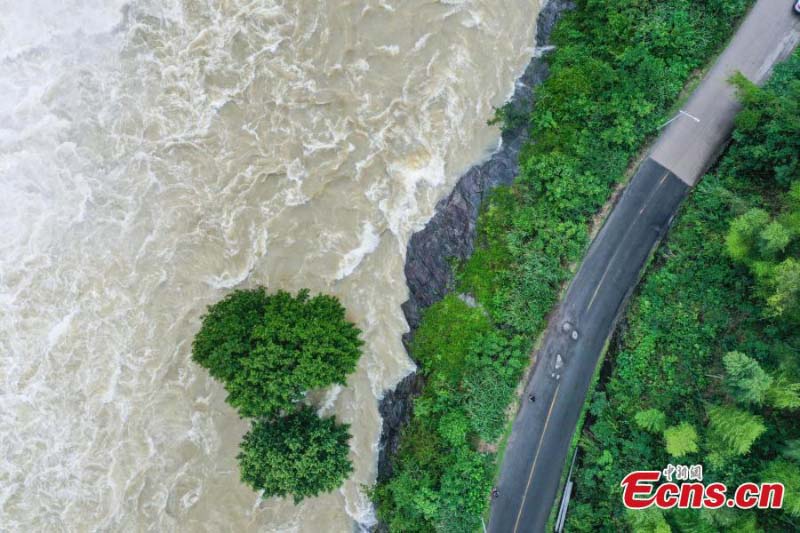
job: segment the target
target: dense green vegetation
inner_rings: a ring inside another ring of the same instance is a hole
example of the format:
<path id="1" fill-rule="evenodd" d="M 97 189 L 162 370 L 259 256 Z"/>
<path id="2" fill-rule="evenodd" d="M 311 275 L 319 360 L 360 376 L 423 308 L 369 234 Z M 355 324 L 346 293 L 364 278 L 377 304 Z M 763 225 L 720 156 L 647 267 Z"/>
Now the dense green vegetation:
<path id="1" fill-rule="evenodd" d="M 243 439 L 238 457 L 242 480 L 256 490 L 263 490 L 272 495 L 284 496 L 292 494 L 296 502 L 319 493 L 333 491 L 352 471 L 352 465 L 348 458 L 349 425 L 337 424 L 332 418 L 320 419 L 310 407 L 304 406 L 286 416 L 271 420 L 261 419 L 255 422 Z"/>
<path id="2" fill-rule="evenodd" d="M 800 107 L 800 54 L 778 68 L 767 87 L 760 90 L 741 78 L 736 79 L 745 110 L 738 117 L 734 140 L 713 174 L 706 177 L 685 206 L 667 242 L 661 247 L 630 308 L 617 345 L 608 356 L 607 364 L 613 367 L 607 380 L 590 402 L 590 421 L 580 437 L 581 460 L 576 473 L 576 491 L 565 530 L 570 531 L 782 532 L 800 530 L 800 361 L 800 326 L 797 263 L 800 258 Z M 619 481 L 632 470 L 663 469 L 668 463 L 703 464 L 705 482 L 722 481 L 730 488 L 748 481 L 780 481 L 788 490 L 782 511 L 625 511 L 621 501 Z"/>
<path id="3" fill-rule="evenodd" d="M 520 176 L 513 187 L 496 190 L 480 216 L 476 252 L 465 264 L 457 266 L 457 293 L 470 293 L 479 303 L 474 309 L 453 294 L 426 310 L 411 349 L 427 381 L 423 394 L 415 402 L 413 418 L 403 433 L 401 446 L 393 462 L 394 475 L 374 489 L 380 519 L 394 532 L 479 530 L 495 471 L 495 449 L 503 431 L 508 407 L 534 341 L 542 329 L 561 288 L 570 275 L 570 266 L 580 259 L 586 247 L 591 219 L 607 200 L 614 185 L 623 179 L 627 167 L 668 113 L 693 71 L 703 65 L 726 39 L 750 2 L 746 0 L 662 0 L 577 0 L 577 9 L 563 17 L 551 38 L 557 49 L 550 57 L 551 76 L 536 92 L 536 105 L 529 119 L 532 142 L 522 151 Z M 674 440 L 690 453 L 685 441 L 689 431 L 679 426 Z"/>
<path id="4" fill-rule="evenodd" d="M 310 299 L 308 290 L 301 290 L 296 297 L 283 291 L 269 296 L 263 288 L 233 292 L 218 303 L 210 306 L 193 344 L 193 357 L 196 362 L 208 369 L 211 375 L 222 381 L 229 394 L 227 400 L 244 417 L 270 417 L 292 408 L 303 396 L 306 390 L 325 387 L 335 383 L 343 385 L 347 375 L 353 371 L 360 354 L 359 330 L 345 319 L 345 311 L 336 298 L 323 294 Z"/>
<path id="5" fill-rule="evenodd" d="M 209 307 L 193 343 L 193 359 L 223 384 L 228 393 L 227 401 L 244 418 L 252 418 L 251 430 L 244 437 L 238 457 L 242 480 L 266 496 L 294 496 L 295 501 L 335 489 L 353 469 L 348 457 L 349 426 L 337 424 L 332 418 L 320 419 L 310 407 L 300 404 L 308 390 L 323 388 L 335 383 L 344 384 L 347 375 L 355 369 L 362 343 L 359 330 L 345 318 L 345 310 L 336 298 L 324 295 L 309 297 L 309 290 L 302 290 L 295 296 L 283 291 L 271 294 L 261 288 L 234 291 L 219 302 Z"/>

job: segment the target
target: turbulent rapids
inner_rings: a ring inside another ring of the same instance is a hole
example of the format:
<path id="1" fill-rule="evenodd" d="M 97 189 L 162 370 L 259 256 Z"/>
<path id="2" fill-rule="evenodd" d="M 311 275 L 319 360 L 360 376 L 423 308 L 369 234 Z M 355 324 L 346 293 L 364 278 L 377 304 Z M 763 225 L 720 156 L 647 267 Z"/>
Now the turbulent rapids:
<path id="1" fill-rule="evenodd" d="M 0 297 L 0 512 L 3 531 L 346 531 L 375 522 L 362 486 L 374 481 L 380 426 L 376 400 L 413 368 L 399 340 L 407 328 L 399 306 L 407 298 L 402 262 L 408 237 L 432 215 L 434 206 L 468 165 L 485 156 L 499 137 L 485 122 L 505 99 L 531 55 L 538 0 L 456 0 L 218 1 L 0 0 Z M 189 360 L 190 342 L 206 305 L 234 287 L 257 285 L 294 290 L 305 287 L 338 295 L 364 333 L 365 353 L 347 387 L 314 393 L 322 411 L 352 424 L 354 473 L 340 491 L 295 505 L 289 500 L 263 500 L 239 482 L 234 454 L 245 425 L 224 402 L 224 391 Z"/>

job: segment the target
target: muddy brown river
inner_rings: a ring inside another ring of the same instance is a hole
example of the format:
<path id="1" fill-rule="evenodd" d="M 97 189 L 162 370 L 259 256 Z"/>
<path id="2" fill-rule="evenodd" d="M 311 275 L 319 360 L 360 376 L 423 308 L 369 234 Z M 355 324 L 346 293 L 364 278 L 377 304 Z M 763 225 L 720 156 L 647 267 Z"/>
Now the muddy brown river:
<path id="1" fill-rule="evenodd" d="M 184 0 L 0 0 L 0 313 L 0 530 L 25 532 L 142 531 L 258 531 L 347 532 L 374 524 L 374 512 L 360 487 L 374 481 L 381 423 L 377 399 L 413 368 L 400 341 L 407 327 L 399 306 L 408 297 L 402 268 L 408 238 L 431 217 L 435 204 L 468 166 L 487 156 L 499 141 L 498 131 L 485 122 L 506 99 L 531 56 L 539 0 Z M 305 287 L 338 295 L 363 332 L 365 352 L 347 385 L 312 394 L 322 412 L 352 424 L 351 454 L 356 471 L 339 491 L 295 505 L 289 500 L 264 500 L 240 483 L 234 455 L 246 426 L 224 402 L 224 390 L 190 361 L 190 343 L 205 307 L 233 288 L 258 284 L 291 290 Z"/>

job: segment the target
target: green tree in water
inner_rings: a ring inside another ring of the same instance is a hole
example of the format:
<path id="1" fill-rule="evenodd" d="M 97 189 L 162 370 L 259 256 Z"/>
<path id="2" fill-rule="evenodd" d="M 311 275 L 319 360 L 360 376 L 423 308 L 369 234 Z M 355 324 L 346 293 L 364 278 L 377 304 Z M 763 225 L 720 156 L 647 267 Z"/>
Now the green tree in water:
<path id="1" fill-rule="evenodd" d="M 283 291 L 271 295 L 261 287 L 250 290 L 237 290 L 210 307 L 193 342 L 192 358 L 221 381 L 228 393 L 226 401 L 238 410 L 241 416 L 255 418 L 249 431 L 242 442 L 238 458 L 243 481 L 266 496 L 294 496 L 295 501 L 329 491 L 339 486 L 353 469 L 348 457 L 348 425 L 337 425 L 332 418 L 320 419 L 309 406 L 297 406 L 308 390 L 344 383 L 347 375 L 354 370 L 361 349 L 360 331 L 345 319 L 345 310 L 335 297 L 320 295 L 310 299 L 308 290 L 301 290 L 296 297 Z"/>
<path id="2" fill-rule="evenodd" d="M 276 420 L 258 420 L 243 438 L 238 458 L 242 480 L 256 491 L 264 490 L 264 496 L 285 496 L 291 494 L 296 503 L 305 498 L 336 489 L 352 471 L 352 465 L 348 457 L 349 425 L 337 424 L 333 418 L 320 419 L 311 408 L 304 406 L 297 411 Z"/>
<path id="3" fill-rule="evenodd" d="M 260 287 L 252 290 L 238 290 L 228 295 L 224 299 L 209 307 L 203 319 L 201 328 L 193 340 L 192 355 L 194 361 L 208 370 L 213 377 L 225 383 L 233 379 L 241 370 L 242 360 L 250 355 L 255 346 L 253 335 L 254 327 L 261 323 L 266 312 L 268 297 L 264 288 Z"/>
<path id="4" fill-rule="evenodd" d="M 272 417 L 291 409 L 309 389 L 322 388 L 335 383 L 344 384 L 347 375 L 353 371 L 360 354 L 359 330 L 345 318 L 345 310 L 336 298 L 324 295 L 309 297 L 309 290 L 302 290 L 294 297 L 283 290 L 269 296 L 263 288 L 236 291 L 217 304 L 210 307 L 193 345 L 193 359 L 223 382 L 229 395 L 227 401 L 245 417 Z"/>

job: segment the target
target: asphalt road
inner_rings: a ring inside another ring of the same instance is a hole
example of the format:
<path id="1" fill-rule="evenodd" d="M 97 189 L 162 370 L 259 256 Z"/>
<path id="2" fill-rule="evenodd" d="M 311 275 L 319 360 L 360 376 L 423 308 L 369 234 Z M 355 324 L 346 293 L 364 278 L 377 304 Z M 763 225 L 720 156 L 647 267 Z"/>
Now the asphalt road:
<path id="1" fill-rule="evenodd" d="M 763 83 L 768 77 L 774 65 L 786 58 L 800 41 L 800 17 L 792 12 L 793 0 L 759 0 L 743 22 L 732 40 L 717 60 L 683 108 L 685 114 L 681 114 L 660 137 L 650 155 L 655 160 L 671 170 L 690 185 L 694 185 L 716 158 L 729 137 L 733 128 L 734 117 L 741 107 L 735 97 L 735 90 L 727 80 L 738 71 L 757 84 Z"/>
<path id="2" fill-rule="evenodd" d="M 650 253 L 662 238 L 686 194 L 721 151 L 730 134 L 739 107 L 727 82 L 729 75 L 738 70 L 759 84 L 767 78 L 774 64 L 788 55 L 800 39 L 800 18 L 791 14 L 791 0 L 758 0 L 729 45 L 687 103 L 682 114 L 667 127 L 648 157 L 640 167 L 595 239 L 550 323 L 541 347 L 536 355 L 537 361 L 512 429 L 498 481 L 499 496 L 493 501 L 488 529 L 492 533 L 540 532 L 544 529 L 556 496 L 569 445 L 600 355 L 629 296 L 635 286 Z M 535 394 L 535 402 L 527 401 L 530 393 Z"/>

